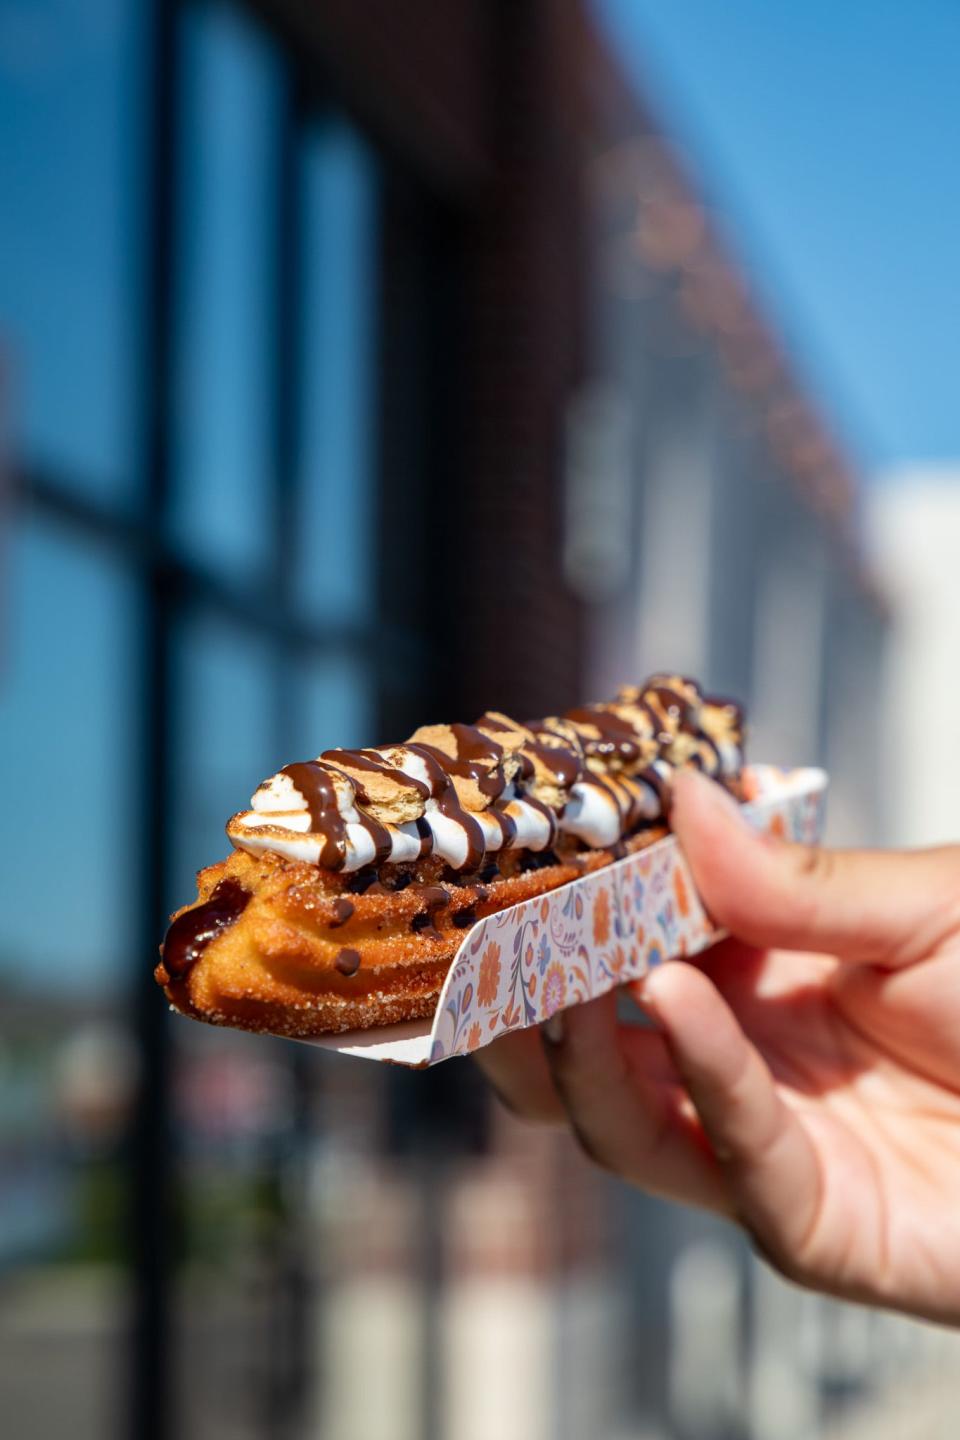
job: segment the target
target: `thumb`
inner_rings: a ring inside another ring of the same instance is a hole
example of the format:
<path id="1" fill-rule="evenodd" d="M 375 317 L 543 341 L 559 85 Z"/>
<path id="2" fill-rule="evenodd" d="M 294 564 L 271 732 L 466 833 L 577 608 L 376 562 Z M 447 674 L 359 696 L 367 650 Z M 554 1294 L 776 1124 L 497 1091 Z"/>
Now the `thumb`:
<path id="1" fill-rule="evenodd" d="M 693 771 L 675 776 L 671 823 L 690 865 L 696 886 L 713 920 L 754 946 L 827 951 L 849 960 L 902 966 L 931 953 L 948 933 L 960 931 L 960 847 L 915 852 L 839 851 L 791 843 L 755 832 L 732 797 L 716 783 Z"/>

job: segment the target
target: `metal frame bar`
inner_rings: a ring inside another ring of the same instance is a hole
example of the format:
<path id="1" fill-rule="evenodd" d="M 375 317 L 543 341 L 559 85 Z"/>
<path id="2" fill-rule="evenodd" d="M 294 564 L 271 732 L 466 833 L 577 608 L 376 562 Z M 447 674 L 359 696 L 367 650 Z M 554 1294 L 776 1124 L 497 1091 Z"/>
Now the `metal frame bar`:
<path id="1" fill-rule="evenodd" d="M 424 642 L 414 631 L 396 625 L 340 622 L 329 624 L 308 618 L 293 608 L 288 595 L 278 593 L 275 574 L 269 572 L 256 594 L 180 552 L 163 537 L 161 525 L 81 494 L 48 471 L 32 469 L 15 483 L 13 500 L 17 510 L 32 511 L 84 533 L 89 538 L 121 551 L 138 571 L 150 571 L 163 578 L 164 585 L 177 604 L 211 608 L 256 632 L 286 643 L 301 657 L 305 652 L 360 655 L 388 674 L 408 672 L 410 666 L 424 663 Z"/>
<path id="2" fill-rule="evenodd" d="M 142 1061 L 133 1123 L 129 1221 L 134 1290 L 128 1433 L 139 1440 L 163 1440 L 172 1431 L 171 1263 L 173 1240 L 169 1035 L 165 1007 L 157 1005 L 150 969 L 144 965 L 134 984 L 133 1017 Z M 146 289 L 143 320 L 141 466 L 147 533 L 161 533 L 169 488 L 174 266 L 178 97 L 176 0 L 154 0 L 147 64 L 153 87 L 150 94 L 148 183 L 145 190 Z M 140 797 L 139 914 L 142 918 L 138 953 L 151 954 L 163 913 L 171 858 L 166 819 L 171 763 L 167 720 L 171 685 L 170 576 L 155 554 L 149 554 L 141 568 L 141 663 L 137 723 L 145 759 Z"/>

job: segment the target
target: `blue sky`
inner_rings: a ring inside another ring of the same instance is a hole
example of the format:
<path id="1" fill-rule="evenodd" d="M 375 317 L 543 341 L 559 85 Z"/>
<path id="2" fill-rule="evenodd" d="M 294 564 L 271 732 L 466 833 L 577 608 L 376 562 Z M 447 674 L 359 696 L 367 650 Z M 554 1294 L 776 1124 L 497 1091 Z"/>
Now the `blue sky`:
<path id="1" fill-rule="evenodd" d="M 802 0 L 597 0 L 623 64 L 640 82 L 668 132 L 678 141 L 721 215 L 736 252 L 752 275 L 768 313 L 786 337 L 803 375 L 853 452 L 870 470 L 914 459 L 946 459 L 960 456 L 960 86 L 960 4 L 953 0 Z"/>

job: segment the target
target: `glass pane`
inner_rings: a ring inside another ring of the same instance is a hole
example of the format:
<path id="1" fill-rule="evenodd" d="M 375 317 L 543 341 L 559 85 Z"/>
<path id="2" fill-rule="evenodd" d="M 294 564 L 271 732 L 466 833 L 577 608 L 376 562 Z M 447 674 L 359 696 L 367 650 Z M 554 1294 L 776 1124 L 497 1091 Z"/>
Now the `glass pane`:
<path id="1" fill-rule="evenodd" d="M 68 990 L 87 999 L 116 983 L 120 965 L 128 962 L 130 888 L 125 862 L 129 849 L 130 798 L 130 712 L 133 594 L 125 574 L 99 551 L 83 549 L 38 524 L 27 525 L 15 536 L 13 558 L 13 586 L 0 687 L 0 744 L 22 786 L 19 803 L 0 806 L 0 851 L 4 858 L 4 889 L 18 901 L 0 910 L 0 974 L 11 983 Z"/>
<path id="2" fill-rule="evenodd" d="M 277 213 L 278 122 L 283 83 L 277 59 L 257 31 L 230 7 L 209 6 L 185 12 L 182 35 L 184 94 L 181 161 L 181 232 L 179 241 L 177 443 L 173 521 L 176 534 L 195 555 L 227 565 L 263 562 L 269 542 L 270 482 L 272 467 L 272 326 L 274 235 Z"/>
<path id="3" fill-rule="evenodd" d="M 0 353 L 12 369 L 13 426 L 26 461 L 64 471 L 66 479 L 105 498 L 131 486 L 136 365 L 135 248 L 143 114 L 142 7 L 117 0 L 89 0 L 84 4 L 8 0 L 0 9 L 0 337 Z"/>
<path id="4" fill-rule="evenodd" d="M 273 739 L 276 708 L 274 697 L 276 680 L 268 644 L 229 621 L 208 615 L 190 617 L 179 638 L 175 717 L 176 787 L 173 799 L 174 874 L 177 891 L 170 904 L 180 905 L 190 898 L 195 871 L 226 856 L 231 848 L 223 829 L 230 816 L 246 806 L 258 783 L 282 764 Z"/>
<path id="5" fill-rule="evenodd" d="M 375 733 L 375 713 L 371 682 L 365 662 L 348 657 L 321 657 L 298 668 L 297 748 L 299 757 L 316 756 L 327 748 L 342 747 L 353 748 L 385 742 L 389 738 Z"/>
<path id="6" fill-rule="evenodd" d="M 303 155 L 304 253 L 302 437 L 302 512 L 298 535 L 296 588 L 299 599 L 326 620 L 367 618 L 374 607 L 373 524 L 374 339 L 376 280 L 377 169 L 373 154 L 346 123 L 332 122 L 310 132 Z"/>
<path id="7" fill-rule="evenodd" d="M 133 1093 L 136 1056 L 119 1012 L 142 957 L 131 947 L 131 711 L 134 598 L 127 576 L 106 554 L 71 543 L 56 531 L 31 522 L 14 535 L 0 667 L 0 748 L 7 761 L 6 803 L 0 809 L 4 904 L 0 909 L 0 1162 L 0 1393 L 3 1397 L 5 1435 L 113 1434 L 123 1394 L 117 1382 L 128 1298 L 123 1270 L 123 1137 Z"/>

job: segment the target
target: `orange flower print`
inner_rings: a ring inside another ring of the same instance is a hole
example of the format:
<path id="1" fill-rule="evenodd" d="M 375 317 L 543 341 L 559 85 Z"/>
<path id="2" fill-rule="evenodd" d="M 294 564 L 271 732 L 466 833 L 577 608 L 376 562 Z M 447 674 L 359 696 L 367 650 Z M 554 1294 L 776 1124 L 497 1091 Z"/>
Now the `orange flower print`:
<path id="1" fill-rule="evenodd" d="M 471 1051 L 475 1050 L 480 1045 L 482 1037 L 482 1032 L 479 1023 L 474 1022 L 469 1029 L 467 1037 L 467 1049 Z"/>
<path id="2" fill-rule="evenodd" d="M 605 888 L 601 888 L 598 893 L 594 902 L 593 921 L 593 936 L 595 944 L 600 945 L 604 944 L 608 941 L 610 933 L 610 902 L 609 891 Z"/>
<path id="3" fill-rule="evenodd" d="M 626 955 L 622 945 L 618 944 L 608 958 L 609 962 L 610 968 L 614 975 L 620 975 L 624 968 L 626 963 Z"/>
<path id="4" fill-rule="evenodd" d="M 690 907 L 686 884 L 681 870 L 677 868 L 674 872 L 674 891 L 678 909 L 681 916 L 686 917 L 689 913 Z"/>
<path id="5" fill-rule="evenodd" d="M 771 819 L 768 828 L 768 833 L 775 837 L 784 838 L 786 834 L 786 828 L 783 816 L 779 814 L 775 814 Z"/>
<path id="6" fill-rule="evenodd" d="M 481 958 L 477 987 L 477 1002 L 480 1007 L 487 1007 L 492 1005 L 497 996 L 500 974 L 500 946 L 495 942 L 491 942 L 485 949 Z"/>
<path id="7" fill-rule="evenodd" d="M 546 973 L 542 995 L 542 1012 L 547 1018 L 562 1008 L 566 999 L 566 978 L 563 966 L 555 962 L 549 966 Z"/>
<path id="8" fill-rule="evenodd" d="M 503 1009 L 500 1017 L 504 1028 L 509 1029 L 516 1027 L 520 1022 L 522 1018 L 522 1013 L 519 1006 L 515 1005 L 512 998 Z M 491 1024 L 495 1023 L 495 1016 L 494 1019 Z"/>

